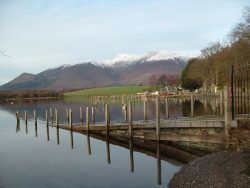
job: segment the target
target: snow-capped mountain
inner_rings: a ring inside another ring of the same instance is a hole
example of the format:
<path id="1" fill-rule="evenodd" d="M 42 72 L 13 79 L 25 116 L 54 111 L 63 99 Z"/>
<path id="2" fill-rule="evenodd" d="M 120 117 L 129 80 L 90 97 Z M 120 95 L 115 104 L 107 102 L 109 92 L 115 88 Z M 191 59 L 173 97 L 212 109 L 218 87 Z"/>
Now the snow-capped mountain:
<path id="1" fill-rule="evenodd" d="M 50 89 L 55 90 L 74 89 L 104 86 L 122 84 L 148 84 L 150 76 L 154 75 L 158 76 L 162 74 L 180 74 L 184 68 L 187 61 L 187 58 L 163 51 L 153 51 L 143 55 L 120 54 L 113 58 L 106 60 L 101 64 L 97 64 L 96 62 L 88 62 L 71 65 L 73 64 L 62 65 L 58 67 L 49 69 L 35 75 L 26 73 L 22 74 L 11 81 L 1 86 L 0 89 Z"/>
<path id="2" fill-rule="evenodd" d="M 127 66 L 136 63 L 144 63 L 157 61 L 170 60 L 181 59 L 185 60 L 186 58 L 177 54 L 164 51 L 151 51 L 144 55 L 122 54 L 120 54 L 114 57 L 115 58 L 108 59 L 103 62 L 103 65 L 109 66 L 120 67 Z"/>

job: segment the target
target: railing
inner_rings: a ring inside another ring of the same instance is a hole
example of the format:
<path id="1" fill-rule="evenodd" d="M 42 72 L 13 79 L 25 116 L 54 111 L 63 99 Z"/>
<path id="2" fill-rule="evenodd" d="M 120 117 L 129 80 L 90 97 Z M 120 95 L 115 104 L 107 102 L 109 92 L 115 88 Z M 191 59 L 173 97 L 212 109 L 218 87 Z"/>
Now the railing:
<path id="1" fill-rule="evenodd" d="M 232 99 L 231 103 L 232 111 L 232 119 L 234 119 L 240 117 L 250 117 L 250 70 L 250 66 L 249 62 L 244 64 L 238 65 L 239 66 L 232 65 L 231 74 L 231 91 Z"/>

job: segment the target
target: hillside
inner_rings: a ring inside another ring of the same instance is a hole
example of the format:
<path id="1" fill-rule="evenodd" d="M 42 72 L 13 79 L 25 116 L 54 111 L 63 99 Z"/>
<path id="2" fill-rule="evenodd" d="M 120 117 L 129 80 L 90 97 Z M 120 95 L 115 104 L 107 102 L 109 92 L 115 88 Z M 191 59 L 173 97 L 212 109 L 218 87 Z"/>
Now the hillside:
<path id="1" fill-rule="evenodd" d="M 99 65 L 89 62 L 72 65 L 63 65 L 52 69 L 48 69 L 40 73 L 35 75 L 27 73 L 22 74 L 11 81 L 1 86 L 0 89 L 43 89 L 60 90 L 75 89 L 95 87 L 116 85 L 139 84 L 148 85 L 150 76 L 154 75 L 169 74 L 180 74 L 184 68 L 186 63 L 186 59 L 176 55 L 159 52 L 151 52 L 143 56 L 122 55 L 105 61 Z"/>

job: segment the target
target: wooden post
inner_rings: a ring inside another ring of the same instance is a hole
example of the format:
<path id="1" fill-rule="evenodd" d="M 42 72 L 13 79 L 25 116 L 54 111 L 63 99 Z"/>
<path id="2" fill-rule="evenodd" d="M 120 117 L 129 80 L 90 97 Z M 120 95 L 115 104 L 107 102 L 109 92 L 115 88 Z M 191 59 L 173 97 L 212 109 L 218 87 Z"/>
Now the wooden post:
<path id="1" fill-rule="evenodd" d="M 27 111 L 25 109 L 25 115 L 24 113 L 25 119 L 25 123 L 27 126 Z"/>
<path id="2" fill-rule="evenodd" d="M 194 103 L 193 94 L 191 94 L 191 117 L 195 116 L 194 115 Z"/>
<path id="3" fill-rule="evenodd" d="M 37 117 L 36 110 L 34 110 L 34 120 L 36 126 L 37 124 Z"/>
<path id="4" fill-rule="evenodd" d="M 70 127 L 72 130 L 72 111 L 73 110 L 69 109 L 69 117 Z"/>
<path id="5" fill-rule="evenodd" d="M 88 133 L 89 129 L 89 107 L 86 107 L 86 130 Z"/>
<path id="6" fill-rule="evenodd" d="M 157 142 L 160 141 L 160 108 L 159 97 L 157 97 L 156 100 L 156 138 Z"/>
<path id="7" fill-rule="evenodd" d="M 144 100 L 143 103 L 143 108 L 144 120 L 146 123 L 147 119 L 147 111 L 146 104 L 146 100 Z"/>
<path id="8" fill-rule="evenodd" d="M 127 123 L 128 122 L 128 118 L 127 105 L 125 103 L 123 107 L 124 107 L 124 122 Z"/>
<path id="9" fill-rule="evenodd" d="M 67 123 L 69 126 L 69 110 L 70 109 L 66 108 L 66 115 Z"/>
<path id="10" fill-rule="evenodd" d="M 128 117 L 129 121 L 129 137 L 132 138 L 133 125 L 132 120 L 133 122 L 132 117 L 132 103 L 130 99 L 128 106 L 128 113 L 129 119 Z"/>
<path id="11" fill-rule="evenodd" d="M 95 118 L 94 109 L 93 105 L 91 109 L 92 119 L 92 123 L 94 126 L 95 122 Z"/>
<path id="12" fill-rule="evenodd" d="M 45 113 L 46 119 L 46 126 L 48 126 L 49 125 L 48 120 L 48 112 L 46 108 L 46 115 Z"/>
<path id="13" fill-rule="evenodd" d="M 82 107 L 80 107 L 80 123 L 82 127 L 83 125 L 83 114 Z"/>
<path id="14" fill-rule="evenodd" d="M 56 127 L 59 127 L 58 118 L 58 113 L 57 109 L 55 109 L 55 113 L 56 123 Z"/>
<path id="15" fill-rule="evenodd" d="M 106 130 L 106 134 L 108 137 L 109 131 L 109 109 L 108 104 L 105 103 L 105 116 Z"/>
<path id="16" fill-rule="evenodd" d="M 224 105 L 225 121 L 225 128 L 224 126 L 225 134 L 226 144 L 230 143 L 229 142 L 229 137 L 231 125 L 231 117 L 232 117 L 230 113 L 229 96 L 230 98 L 229 93 L 229 88 L 227 87 L 225 87 L 224 94 Z"/>
<path id="17" fill-rule="evenodd" d="M 223 115 L 223 91 L 220 91 L 220 115 Z"/>
<path id="18" fill-rule="evenodd" d="M 168 98 L 165 98 L 165 110 L 166 118 L 169 119 L 169 113 L 168 102 Z"/>
<path id="19" fill-rule="evenodd" d="M 51 126 L 53 126 L 53 113 L 51 107 L 50 110 L 50 114 L 51 122 Z"/>

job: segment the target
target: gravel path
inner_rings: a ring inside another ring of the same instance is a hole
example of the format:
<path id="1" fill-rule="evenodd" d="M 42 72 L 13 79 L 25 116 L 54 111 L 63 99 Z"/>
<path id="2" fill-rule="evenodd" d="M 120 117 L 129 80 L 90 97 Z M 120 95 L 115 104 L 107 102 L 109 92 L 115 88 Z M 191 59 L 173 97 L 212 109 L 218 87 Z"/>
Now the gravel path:
<path id="1" fill-rule="evenodd" d="M 224 188 L 222 187 L 231 188 L 250 188 L 250 152 L 224 151 L 212 154 L 191 162 L 183 167 L 180 172 L 176 173 L 172 179 L 169 184 L 169 188 Z"/>

